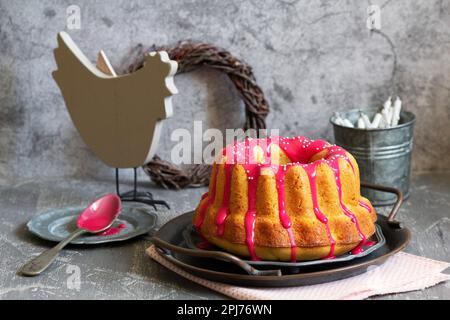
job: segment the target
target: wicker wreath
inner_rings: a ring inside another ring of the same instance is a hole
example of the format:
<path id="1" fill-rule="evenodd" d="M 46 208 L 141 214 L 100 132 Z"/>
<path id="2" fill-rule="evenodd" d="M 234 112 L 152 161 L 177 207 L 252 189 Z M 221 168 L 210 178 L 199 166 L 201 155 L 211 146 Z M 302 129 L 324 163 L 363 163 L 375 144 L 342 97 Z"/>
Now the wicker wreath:
<path id="1" fill-rule="evenodd" d="M 265 120 L 269 112 L 269 106 L 260 87 L 256 83 L 255 77 L 250 66 L 238 59 L 229 52 L 211 44 L 187 41 L 178 43 L 175 47 L 154 47 L 146 48 L 141 45 L 136 46 L 132 51 L 129 59 L 121 69 L 121 73 L 132 73 L 143 66 L 144 56 L 146 52 L 163 50 L 168 52 L 170 58 L 178 62 L 178 69 L 177 74 L 191 71 L 205 66 L 218 70 L 227 74 L 237 90 L 245 105 L 245 115 L 246 119 L 243 129 L 266 129 Z M 181 189 L 182 188 L 208 185 L 211 166 L 202 164 L 181 168 L 155 155 L 151 162 L 143 166 L 144 170 L 156 184 L 165 188 Z"/>

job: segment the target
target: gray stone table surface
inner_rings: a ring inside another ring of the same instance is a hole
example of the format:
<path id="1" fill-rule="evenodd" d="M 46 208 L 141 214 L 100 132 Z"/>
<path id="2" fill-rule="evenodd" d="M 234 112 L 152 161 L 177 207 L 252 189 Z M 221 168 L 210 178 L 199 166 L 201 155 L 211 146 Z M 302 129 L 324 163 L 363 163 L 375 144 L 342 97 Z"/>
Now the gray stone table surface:
<path id="1" fill-rule="evenodd" d="M 10 182 L 2 181 L 0 188 L 0 299 L 222 299 L 226 297 L 191 282 L 169 271 L 145 255 L 144 250 L 150 245 L 149 236 L 145 236 L 118 244 L 91 246 L 68 246 L 47 273 L 35 278 L 26 278 L 16 274 L 18 267 L 33 256 L 48 248 L 52 243 L 39 239 L 28 232 L 25 225 L 32 216 L 48 209 L 71 205 L 85 204 L 97 195 L 115 190 L 113 181 L 83 181 L 67 179 L 43 181 L 31 180 Z M 411 197 L 402 207 L 398 217 L 413 232 L 413 239 L 406 251 L 414 254 L 450 262 L 450 172 L 447 173 L 425 173 L 413 175 Z M 141 187 L 151 188 L 156 197 L 168 201 L 172 209 L 159 209 L 158 227 L 177 215 L 193 209 L 205 189 L 190 189 L 179 191 L 164 190 L 152 187 L 146 182 Z M 384 299 L 450 299 L 450 284 L 446 283 L 420 291 L 377 297 Z M 79 266 L 81 279 L 79 290 L 70 285 L 70 265 Z"/>

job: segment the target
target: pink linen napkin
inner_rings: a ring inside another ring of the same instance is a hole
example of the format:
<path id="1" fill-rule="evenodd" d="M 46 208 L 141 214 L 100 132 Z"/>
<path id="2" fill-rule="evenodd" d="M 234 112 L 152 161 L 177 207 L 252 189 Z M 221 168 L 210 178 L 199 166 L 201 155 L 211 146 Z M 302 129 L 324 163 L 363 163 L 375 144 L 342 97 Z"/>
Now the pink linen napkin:
<path id="1" fill-rule="evenodd" d="M 370 267 L 368 272 L 357 276 L 328 283 L 315 285 L 283 288 L 261 288 L 243 287 L 215 282 L 203 279 L 186 272 L 165 259 L 159 254 L 154 245 L 145 250 L 149 256 L 167 268 L 192 281 L 233 298 L 254 300 L 263 299 L 269 300 L 274 299 L 286 300 L 291 299 L 308 299 L 317 300 L 340 299 L 364 299 L 371 296 L 419 290 L 432 286 L 444 281 L 450 280 L 450 275 L 441 272 L 450 266 L 450 263 L 430 259 L 401 252 L 389 258 L 382 266 Z"/>

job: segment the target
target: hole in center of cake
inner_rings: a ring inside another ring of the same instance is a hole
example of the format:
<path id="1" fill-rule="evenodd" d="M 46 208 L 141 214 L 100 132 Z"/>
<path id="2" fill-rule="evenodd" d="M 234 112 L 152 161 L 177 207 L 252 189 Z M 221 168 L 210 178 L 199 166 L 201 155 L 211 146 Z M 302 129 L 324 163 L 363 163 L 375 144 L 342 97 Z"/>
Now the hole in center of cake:
<path id="1" fill-rule="evenodd" d="M 295 155 L 295 159 L 291 154 L 291 158 L 287 156 L 285 152 L 277 145 L 271 145 L 270 159 L 272 164 L 286 165 L 293 164 L 301 164 L 305 165 L 326 158 L 328 152 L 327 150 L 323 150 L 312 155 L 308 152 L 299 152 Z"/>

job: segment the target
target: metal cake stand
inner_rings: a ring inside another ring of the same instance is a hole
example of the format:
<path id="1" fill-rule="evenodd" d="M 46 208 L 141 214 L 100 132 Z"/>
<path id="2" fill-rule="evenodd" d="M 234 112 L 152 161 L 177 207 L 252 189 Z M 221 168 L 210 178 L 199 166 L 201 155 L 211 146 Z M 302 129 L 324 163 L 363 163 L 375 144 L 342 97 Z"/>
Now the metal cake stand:
<path id="1" fill-rule="evenodd" d="M 183 233 L 191 224 L 193 212 L 186 213 L 166 223 L 155 235 L 152 240 L 163 257 L 175 265 L 192 274 L 208 280 L 238 285 L 261 287 L 281 287 L 310 285 L 334 281 L 358 275 L 365 272 L 371 267 L 380 265 L 386 261 L 389 257 L 402 250 L 407 246 L 411 238 L 411 234 L 409 230 L 401 225 L 395 218 L 398 211 L 403 201 L 403 195 L 399 189 L 366 183 L 360 183 L 364 187 L 376 190 L 396 194 L 397 200 L 388 216 L 378 215 L 377 226 L 385 240 L 383 244 L 368 254 L 348 260 L 338 260 L 331 262 L 318 262 L 310 264 L 279 262 L 262 263 L 256 265 L 239 257 L 223 251 L 194 249 L 187 245 Z"/>

